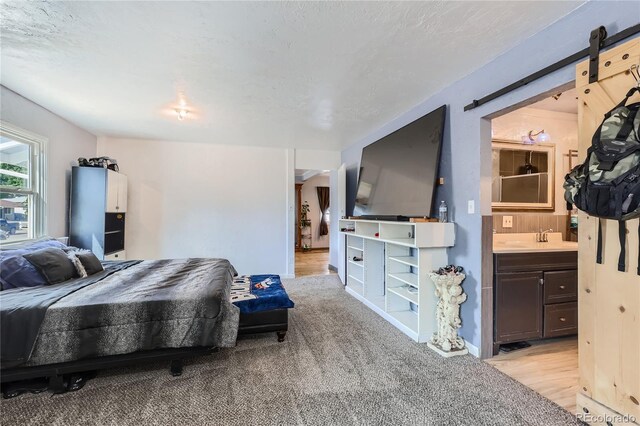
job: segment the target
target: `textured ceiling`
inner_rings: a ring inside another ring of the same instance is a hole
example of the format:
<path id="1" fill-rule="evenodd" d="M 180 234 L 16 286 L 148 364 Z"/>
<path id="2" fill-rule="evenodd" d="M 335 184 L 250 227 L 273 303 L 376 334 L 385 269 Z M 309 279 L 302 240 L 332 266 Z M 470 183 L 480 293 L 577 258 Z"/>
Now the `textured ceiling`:
<path id="1" fill-rule="evenodd" d="M 340 149 L 376 129 L 579 6 L 582 2 L 204 2 L 1 2 L 1 80 L 2 84 L 97 135 L 320 149 Z M 173 110 L 182 92 L 192 112 L 180 123 Z"/>

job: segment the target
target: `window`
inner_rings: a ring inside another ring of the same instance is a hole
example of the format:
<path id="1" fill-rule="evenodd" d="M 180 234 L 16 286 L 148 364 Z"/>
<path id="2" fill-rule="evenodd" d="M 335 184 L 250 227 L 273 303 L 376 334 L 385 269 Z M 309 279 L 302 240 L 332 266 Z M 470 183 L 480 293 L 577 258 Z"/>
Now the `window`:
<path id="1" fill-rule="evenodd" d="M 329 224 L 330 224 L 330 208 L 327 208 L 324 215 L 326 223 Z M 322 218 L 322 213 L 321 216 L 320 221 Z"/>
<path id="2" fill-rule="evenodd" d="M 0 244 L 4 244 L 36 238 L 45 234 L 45 215 L 44 210 L 45 200 L 44 195 L 45 159 L 44 159 L 46 139 L 18 128 L 5 122 L 0 122 Z"/>

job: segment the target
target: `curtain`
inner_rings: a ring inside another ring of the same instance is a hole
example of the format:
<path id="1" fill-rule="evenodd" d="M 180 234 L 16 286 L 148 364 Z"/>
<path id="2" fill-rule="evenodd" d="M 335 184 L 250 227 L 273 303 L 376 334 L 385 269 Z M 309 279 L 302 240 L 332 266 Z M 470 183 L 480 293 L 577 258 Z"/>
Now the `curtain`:
<path id="1" fill-rule="evenodd" d="M 321 236 L 328 235 L 329 231 L 328 226 L 326 219 L 326 213 L 329 208 L 330 204 L 330 187 L 317 187 L 317 192 L 320 210 L 322 214 L 319 229 L 319 235 Z"/>

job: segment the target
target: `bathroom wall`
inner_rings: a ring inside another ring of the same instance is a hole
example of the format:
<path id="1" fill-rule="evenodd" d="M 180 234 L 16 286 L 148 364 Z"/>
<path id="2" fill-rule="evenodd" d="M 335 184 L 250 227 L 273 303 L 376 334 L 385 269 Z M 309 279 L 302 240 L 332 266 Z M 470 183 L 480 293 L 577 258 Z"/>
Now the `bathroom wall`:
<path id="1" fill-rule="evenodd" d="M 515 213 L 495 213 L 493 216 L 493 229 L 498 233 L 531 233 L 551 229 L 555 232 L 563 232 L 563 240 L 573 241 L 577 241 L 577 234 L 569 231 L 567 227 L 570 219 L 567 215 L 541 214 Z M 512 216 L 512 228 L 503 228 L 503 216 Z"/>
<path id="2" fill-rule="evenodd" d="M 551 136 L 550 144 L 555 145 L 555 182 L 554 189 L 555 195 L 554 200 L 555 212 L 546 214 L 566 215 L 566 204 L 564 200 L 562 186 L 564 182 L 564 177 L 570 169 L 568 153 L 570 149 L 578 149 L 577 139 L 578 133 L 578 118 L 577 114 L 544 110 L 529 107 L 525 107 L 496 118 L 491 121 L 493 139 L 520 141 L 522 136 L 527 134 L 531 130 L 537 132 L 543 129 Z M 574 158 L 574 166 L 579 159 Z"/>
<path id="3" fill-rule="evenodd" d="M 533 107 L 525 107 L 499 117 L 492 120 L 492 138 L 497 139 L 518 141 L 531 130 L 537 132 L 543 129 L 551 136 L 551 144 L 555 145 L 555 160 L 554 211 L 537 213 L 501 212 L 493 214 L 493 229 L 498 233 L 527 233 L 550 229 L 556 232 L 562 232 L 564 240 L 572 240 L 576 236 L 567 230 L 568 218 L 563 189 L 564 177 L 570 169 L 569 156 L 569 149 L 577 149 L 578 121 L 577 114 L 538 109 Z M 503 216 L 513 216 L 513 228 L 503 228 Z M 573 165 L 577 164 L 578 158 L 573 158 Z"/>

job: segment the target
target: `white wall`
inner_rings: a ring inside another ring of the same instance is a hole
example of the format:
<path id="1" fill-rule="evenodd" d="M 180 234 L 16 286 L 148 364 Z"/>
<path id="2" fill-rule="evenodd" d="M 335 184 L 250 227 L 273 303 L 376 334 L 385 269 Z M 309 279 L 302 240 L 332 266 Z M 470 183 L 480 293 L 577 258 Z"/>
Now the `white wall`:
<path id="1" fill-rule="evenodd" d="M 299 149 L 295 149 L 295 169 L 314 170 L 335 170 L 341 165 L 341 155 L 340 151 L 317 150 Z"/>
<path id="2" fill-rule="evenodd" d="M 204 257 L 228 258 L 240 273 L 256 274 L 261 273 L 288 274 L 287 241 L 289 232 L 287 227 L 288 187 L 293 184 L 293 177 L 289 175 L 289 150 L 281 149 L 149 140 L 99 138 L 97 152 L 117 159 L 122 173 L 128 176 L 128 210 L 126 214 L 126 243 L 127 257 L 133 259 Z"/>
<path id="3" fill-rule="evenodd" d="M 311 221 L 311 234 L 312 238 L 311 243 L 312 248 L 328 248 L 330 245 L 330 239 L 329 234 L 321 237 L 319 234 L 320 218 L 320 211 L 317 193 L 317 187 L 321 186 L 330 187 L 330 179 L 328 175 L 317 175 L 304 182 L 301 191 L 301 202 L 308 201 L 310 208 L 310 212 L 308 216 Z"/>
<path id="4" fill-rule="evenodd" d="M 12 91 L 4 86 L 0 86 L 0 119 L 28 131 L 48 138 L 47 151 L 46 202 L 46 231 L 48 235 L 58 237 L 67 235 L 70 174 L 71 166 L 75 164 L 78 157 L 94 157 L 96 153 L 97 139 L 94 135 L 78 127 L 55 114 Z"/>
<path id="5" fill-rule="evenodd" d="M 564 154 L 568 154 L 569 149 L 578 149 L 577 139 L 578 133 L 578 114 L 551 111 L 525 107 L 496 118 L 492 120 L 492 135 L 494 139 L 499 139 L 520 141 L 521 136 L 526 135 L 531 129 L 535 132 L 544 129 L 551 137 L 551 142 L 555 147 L 555 198 L 554 202 L 555 214 L 560 215 L 566 215 L 566 204 L 562 187 L 564 181 L 564 177 L 569 170 L 569 158 Z M 574 159 L 576 165 L 580 159 Z"/>

